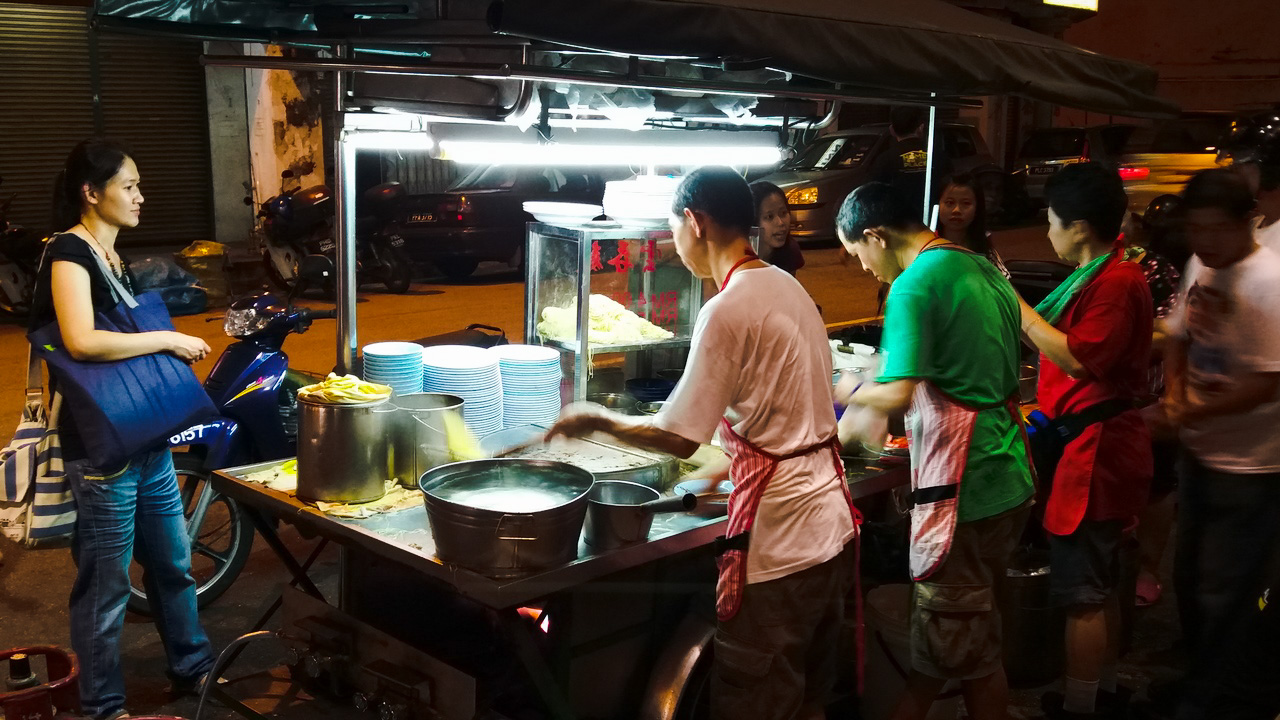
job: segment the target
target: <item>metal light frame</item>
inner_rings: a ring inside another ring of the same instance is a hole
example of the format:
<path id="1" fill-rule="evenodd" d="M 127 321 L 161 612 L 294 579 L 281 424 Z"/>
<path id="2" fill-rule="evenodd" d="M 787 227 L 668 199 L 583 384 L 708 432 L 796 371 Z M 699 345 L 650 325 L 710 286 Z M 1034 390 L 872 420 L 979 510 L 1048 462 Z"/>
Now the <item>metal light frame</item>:
<path id="1" fill-rule="evenodd" d="M 937 106 L 982 107 L 980 102 L 955 98 L 940 98 L 934 92 L 929 99 L 837 86 L 829 90 L 755 83 L 688 80 L 640 74 L 638 58 L 633 58 L 627 73 L 596 72 L 534 66 L 530 64 L 381 62 L 353 61 L 347 45 L 334 46 L 334 59 L 301 59 L 216 55 L 201 56 L 202 66 L 334 73 L 335 233 L 336 237 L 337 309 L 337 372 L 348 373 L 354 368 L 358 345 L 356 318 L 355 195 L 355 158 L 360 130 L 344 128 L 348 72 L 381 74 L 576 83 L 584 85 L 622 87 L 658 91 L 678 91 L 754 97 L 768 97 L 868 104 L 888 102 L 929 108 L 929 152 L 926 170 L 925 224 L 929 222 L 934 139 Z"/>

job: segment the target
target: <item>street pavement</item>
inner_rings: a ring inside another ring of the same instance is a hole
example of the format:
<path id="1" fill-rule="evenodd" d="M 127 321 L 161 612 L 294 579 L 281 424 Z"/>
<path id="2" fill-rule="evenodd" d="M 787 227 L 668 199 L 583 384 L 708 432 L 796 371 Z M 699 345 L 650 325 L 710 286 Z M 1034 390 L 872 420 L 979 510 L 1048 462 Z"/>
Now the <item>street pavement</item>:
<path id="1" fill-rule="evenodd" d="M 476 277 L 462 283 L 431 282 L 416 284 L 406 296 L 362 292 L 358 308 L 359 343 L 413 339 L 460 329 L 473 322 L 504 328 L 513 342 L 522 339 L 524 287 L 514 272 L 497 266 L 482 267 Z M 37 644 L 69 645 L 66 605 L 75 569 L 68 550 L 25 551 L 0 538 L 0 649 Z M 806 263 L 798 278 L 822 308 L 825 322 L 834 325 L 875 316 L 877 282 L 839 248 L 806 249 Z M 216 649 L 245 632 L 287 574 L 260 539 L 242 576 L 223 597 L 201 613 Z M 156 634 L 147 618 L 127 616 L 121 653 L 129 682 L 130 708 L 152 712 L 163 711 L 193 717 L 196 705 L 191 700 L 172 701 L 165 696 L 164 655 Z M 0 388 L 0 438 L 10 438 L 21 411 L 27 344 L 20 324 L 0 325 L 0 377 L 9 378 Z M 319 320 L 306 335 L 290 337 L 285 347 L 295 368 L 324 372 L 334 365 L 336 346 L 334 322 Z M 193 369 L 203 379 L 221 350 L 232 341 L 222 332 L 222 309 L 174 319 L 178 330 L 205 338 L 215 352 Z M 1047 259 L 1053 256 L 1042 226 L 996 233 L 995 244 L 1006 259 Z M 271 641 L 251 650 L 237 666 L 237 671 L 268 669 L 281 661 L 283 651 Z M 320 556 L 316 573 L 326 591 L 331 593 L 339 555 L 331 549 Z M 300 554 L 310 543 L 286 528 L 281 535 Z M 227 717 L 222 711 L 205 717 Z M 308 301 L 310 305 L 327 306 L 324 302 Z"/>

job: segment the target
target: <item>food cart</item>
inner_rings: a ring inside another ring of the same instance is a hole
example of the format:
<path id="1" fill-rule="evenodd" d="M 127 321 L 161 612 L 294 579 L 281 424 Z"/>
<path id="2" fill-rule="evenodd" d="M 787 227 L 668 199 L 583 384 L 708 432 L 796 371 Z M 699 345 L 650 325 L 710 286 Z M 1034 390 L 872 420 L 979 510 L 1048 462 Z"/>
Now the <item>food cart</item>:
<path id="1" fill-rule="evenodd" d="M 702 717 L 705 712 L 707 671 L 714 623 L 711 608 L 715 539 L 724 534 L 724 517 L 682 513 L 658 516 L 647 540 L 603 552 L 581 542 L 575 561 L 511 577 L 492 577 L 440 559 L 423 505 L 360 519 L 334 517 L 290 493 L 268 488 L 251 478 L 282 463 L 276 462 L 217 471 L 214 486 L 251 510 L 251 519 L 309 597 L 295 590 L 285 598 L 285 640 L 293 649 L 293 670 L 298 678 L 324 687 L 332 698 L 401 713 L 395 717 L 500 718 L 544 711 L 552 718 L 597 717 L 661 720 Z M 330 606 L 285 548 L 267 518 L 276 518 L 344 547 L 339 600 Z M 845 467 L 852 496 L 860 504 L 907 483 L 907 467 L 900 462 L 847 458 Z M 392 679 L 376 669 L 405 660 L 412 655 L 412 665 Z"/>
<path id="2" fill-rule="evenodd" d="M 564 0 L 478 0 L 360 8 L 321 3 L 323 11 L 213 2 L 175 12 L 163 4 L 99 0 L 97 20 L 104 27 L 333 48 L 329 58 L 208 56 L 206 65 L 331 72 L 335 113 L 334 151 L 339 242 L 337 365 L 346 370 L 355 361 L 354 154 L 360 132 L 344 125 L 353 76 L 480 80 L 518 88 L 511 106 L 491 108 L 478 122 L 501 122 L 526 107 L 538 86 L 575 85 L 736 98 L 803 98 L 831 103 L 830 123 L 840 102 L 890 102 L 931 106 L 965 104 L 973 96 L 1009 94 L 1127 116 L 1168 114 L 1174 108 L 1154 96 L 1155 74 L 1142 66 L 1097 55 L 933 0 L 817 1 L 776 13 L 723 0 L 603 0 L 591 4 Z M 709 563 L 724 520 L 694 515 L 661 517 L 647 541 L 602 553 L 583 545 L 572 562 L 511 578 L 495 578 L 440 560 L 422 506 L 362 519 L 340 519 L 246 478 L 269 467 L 220 469 L 212 484 L 247 507 L 255 525 L 303 589 L 284 594 L 285 631 L 300 678 L 389 718 L 556 717 L 661 718 L 696 717 L 704 707 L 711 624 L 703 610 L 714 579 Z M 276 535 L 270 517 L 292 524 L 343 546 L 340 597 L 328 604 Z M 908 483 L 904 466 L 884 467 L 872 459 L 847 463 L 853 497 L 864 500 Z M 572 359 L 572 398 L 583 396 L 590 348 L 585 332 L 587 286 L 578 284 L 576 336 L 555 341 Z M 436 59 L 432 51 L 459 46 L 516 49 L 516 59 L 499 62 Z M 578 263 L 589 256 L 593 235 L 549 226 L 533 229 L 542 237 L 573 241 Z M 617 61 L 620 67 L 582 68 L 537 55 L 566 52 Z M 537 334 L 537 312 L 545 305 L 531 286 L 529 340 Z M 611 240 L 661 239 L 628 232 Z M 434 112 L 447 113 L 450 99 L 441 97 Z"/>

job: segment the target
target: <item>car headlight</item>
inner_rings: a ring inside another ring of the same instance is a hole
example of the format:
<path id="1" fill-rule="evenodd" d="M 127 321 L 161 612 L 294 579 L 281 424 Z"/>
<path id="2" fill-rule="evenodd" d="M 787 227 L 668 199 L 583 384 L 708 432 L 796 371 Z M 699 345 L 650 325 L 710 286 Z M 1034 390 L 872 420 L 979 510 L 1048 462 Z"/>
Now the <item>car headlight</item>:
<path id="1" fill-rule="evenodd" d="M 224 331 L 228 336 L 240 338 L 248 336 L 264 328 L 269 321 L 269 317 L 259 315 L 253 307 L 244 309 L 228 309 L 224 322 Z"/>
<path id="2" fill-rule="evenodd" d="M 818 188 L 813 186 L 804 186 L 789 189 L 786 193 L 786 198 L 789 205 L 813 205 L 818 203 L 819 193 Z"/>

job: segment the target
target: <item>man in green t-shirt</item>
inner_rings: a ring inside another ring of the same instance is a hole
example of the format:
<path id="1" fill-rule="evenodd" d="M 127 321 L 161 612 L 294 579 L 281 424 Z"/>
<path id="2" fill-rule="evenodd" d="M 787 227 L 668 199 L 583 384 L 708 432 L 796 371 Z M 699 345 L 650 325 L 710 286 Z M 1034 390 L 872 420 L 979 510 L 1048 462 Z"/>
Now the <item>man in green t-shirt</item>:
<path id="1" fill-rule="evenodd" d="M 851 419 L 868 412 L 906 415 L 912 467 L 911 569 L 914 580 L 911 628 L 912 668 L 906 691 L 893 716 L 895 720 L 923 719 L 947 680 L 960 680 L 969 716 L 975 720 L 1003 720 L 1007 715 L 1008 690 L 1001 655 L 1001 624 L 994 594 L 995 579 L 1003 574 L 1025 524 L 1034 490 L 1017 402 L 1020 311 L 1013 286 L 985 258 L 938 237 L 917 219 L 917 211 L 900 191 L 879 182 L 860 187 L 846 198 L 836 221 L 841 244 L 881 281 L 890 283 L 882 342 L 883 363 L 876 381 L 837 390 Z M 842 422 L 842 440 L 847 440 L 857 421 Z M 884 438 L 859 438 L 877 444 Z"/>

